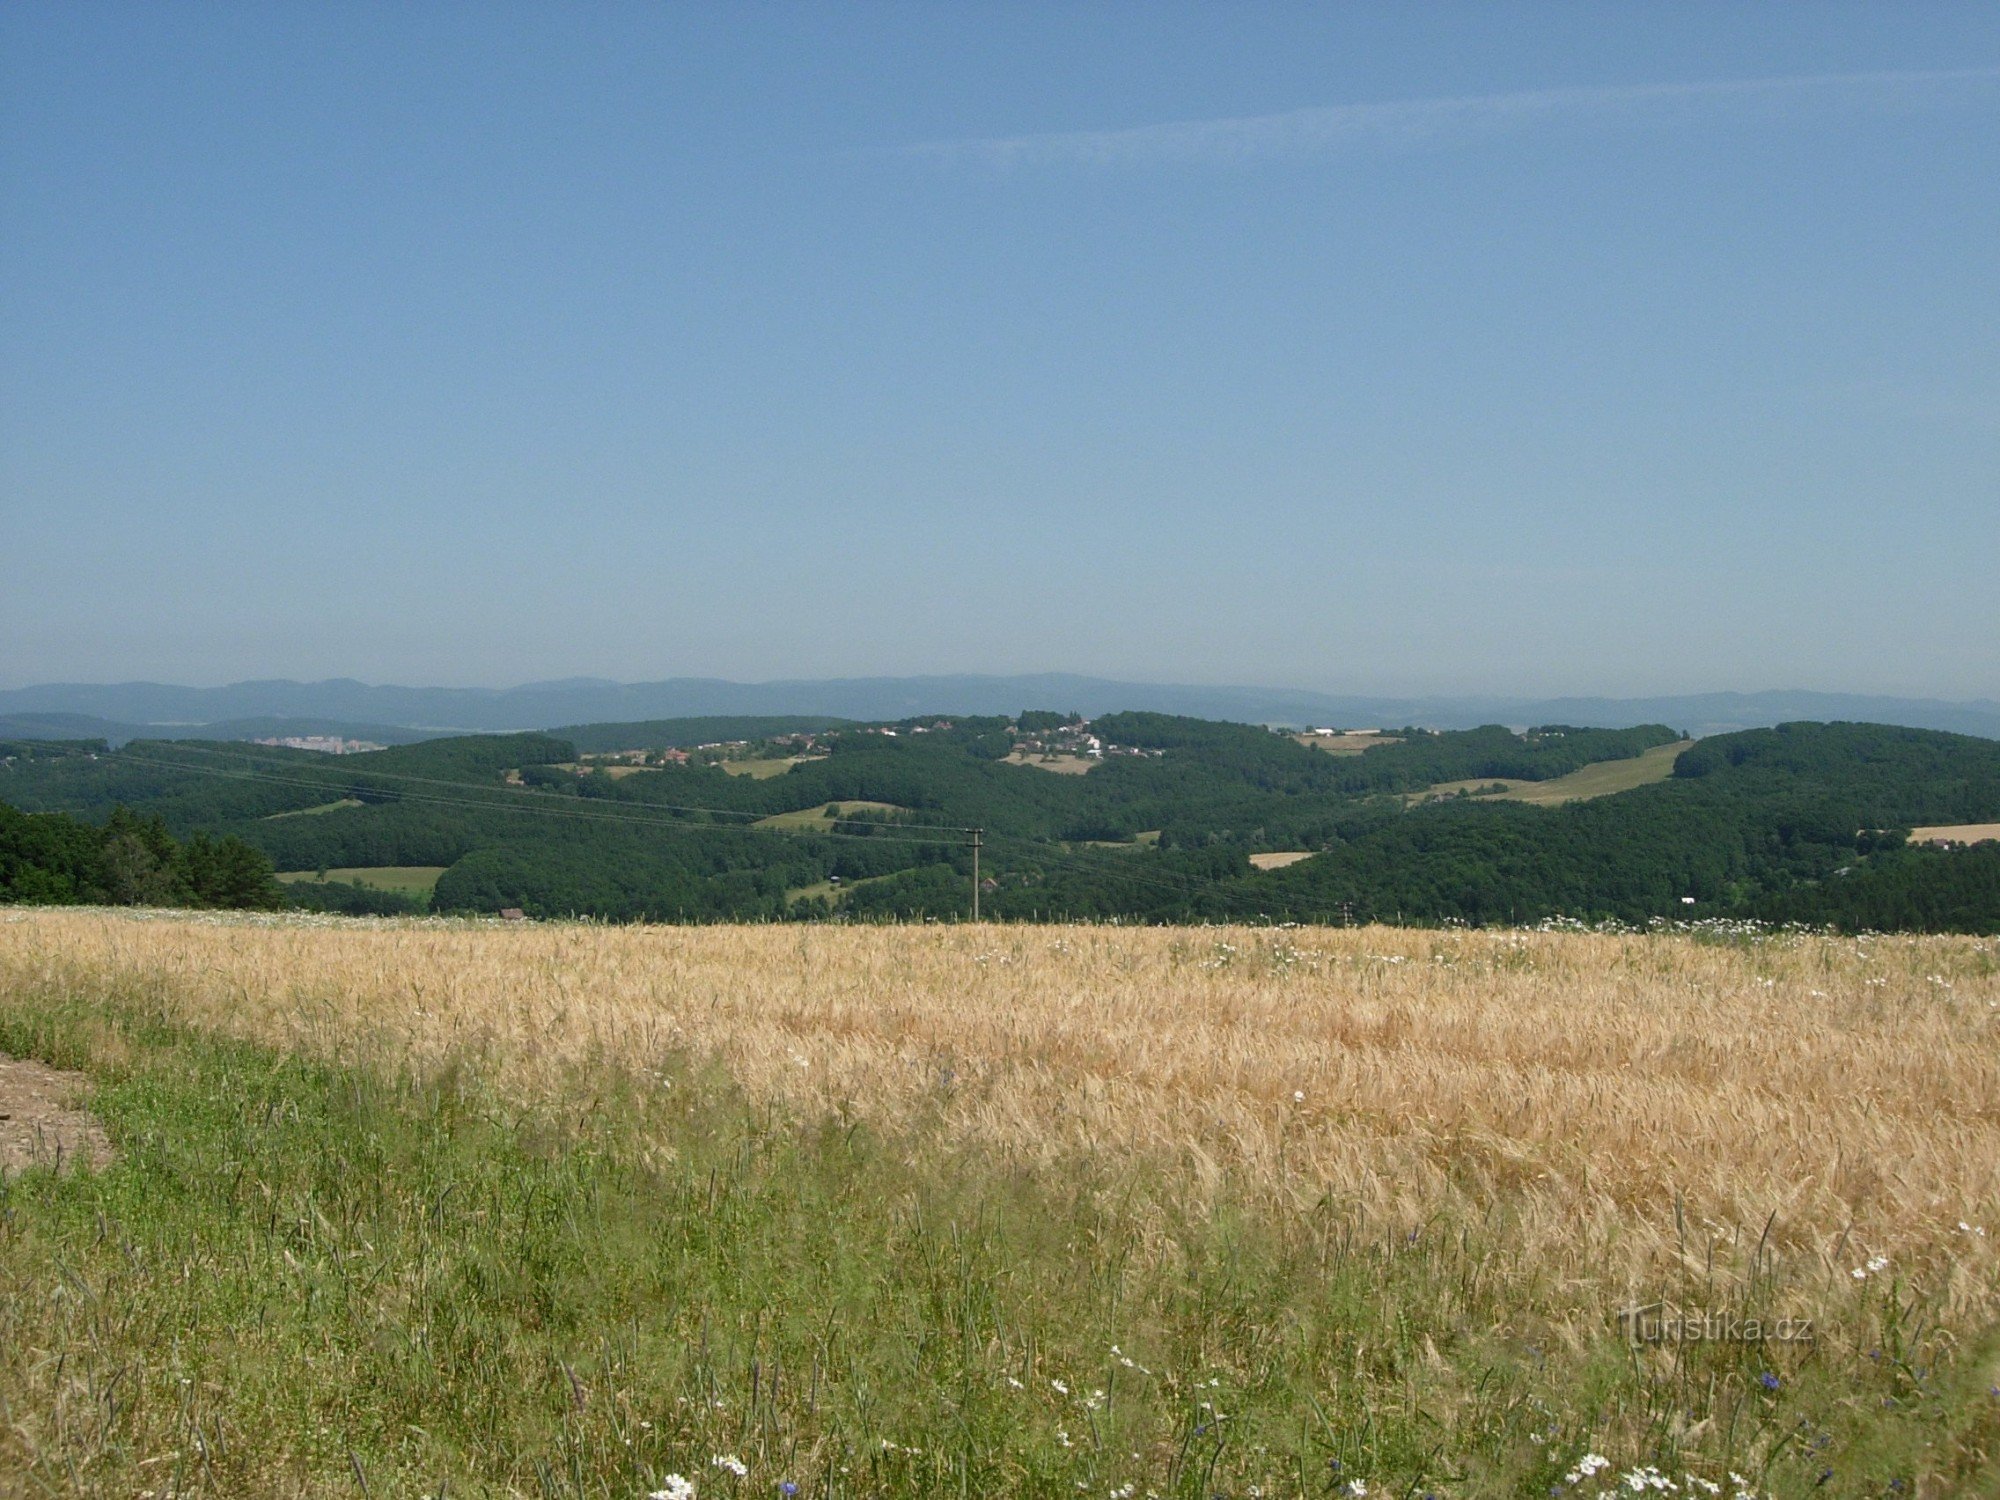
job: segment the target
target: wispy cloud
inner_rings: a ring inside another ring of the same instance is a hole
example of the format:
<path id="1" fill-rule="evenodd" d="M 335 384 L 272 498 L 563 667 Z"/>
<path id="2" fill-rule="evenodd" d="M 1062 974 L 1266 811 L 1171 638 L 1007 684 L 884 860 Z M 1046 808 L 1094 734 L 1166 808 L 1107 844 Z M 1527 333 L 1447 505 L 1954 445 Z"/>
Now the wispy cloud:
<path id="1" fill-rule="evenodd" d="M 1729 109 L 1786 115 L 1824 108 L 1904 110 L 1979 97 L 2000 97 L 2000 67 L 1929 71 L 1884 72 L 1553 89 L 1461 97 L 1334 105 L 1256 116 L 1179 121 L 1117 129 L 931 142 L 905 148 L 905 154 L 943 160 L 969 160 L 1000 168 L 1066 163 L 1108 167 L 1165 163 L 1221 163 L 1371 150 L 1390 151 L 1438 145 L 1559 121 L 1669 122 Z"/>

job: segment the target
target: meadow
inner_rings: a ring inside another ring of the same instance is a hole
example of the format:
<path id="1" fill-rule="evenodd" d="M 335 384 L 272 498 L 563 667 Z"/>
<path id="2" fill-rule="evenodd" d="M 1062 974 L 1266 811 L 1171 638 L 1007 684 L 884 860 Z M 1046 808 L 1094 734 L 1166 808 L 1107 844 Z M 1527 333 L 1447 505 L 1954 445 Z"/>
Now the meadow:
<path id="1" fill-rule="evenodd" d="M 895 804 L 875 800 L 848 799 L 824 803 L 797 810 L 754 819 L 754 826 L 808 832 L 823 831 L 842 818 L 865 812 L 884 813 L 898 813 L 908 811 Z"/>
<path id="2" fill-rule="evenodd" d="M 785 756 L 748 759 L 724 760 L 718 763 L 726 773 L 761 780 L 766 780 L 786 774 L 795 766 L 815 762 L 824 756 Z"/>
<path id="3" fill-rule="evenodd" d="M 407 895 L 428 896 L 447 867 L 440 865 L 412 865 L 406 866 L 339 867 L 327 869 L 323 875 L 317 871 L 280 872 L 276 878 L 285 882 L 315 882 L 326 880 L 362 885 Z"/>
<path id="4" fill-rule="evenodd" d="M 1653 747 L 1635 756 L 1594 763 L 1556 778 L 1538 782 L 1506 778 L 1471 779 L 1437 784 L 1410 799 L 1418 801 L 1465 792 L 1494 801 L 1514 801 L 1543 806 L 1556 806 L 1622 792 L 1668 779 L 1679 754 L 1695 742 L 1686 740 Z"/>
<path id="5" fill-rule="evenodd" d="M 2000 1098 L 2000 944 L 1988 938 L 1844 938 L 1705 925 L 1669 932 L 987 926 L 627 927 L 16 909 L 0 912 L 0 1051 L 83 1072 L 118 1156 L 96 1173 L 27 1173 L 0 1186 L 0 1482 L 25 1493 L 575 1495 L 855 1495 L 1949 1495 L 1985 1491 L 2000 1430 Z"/>

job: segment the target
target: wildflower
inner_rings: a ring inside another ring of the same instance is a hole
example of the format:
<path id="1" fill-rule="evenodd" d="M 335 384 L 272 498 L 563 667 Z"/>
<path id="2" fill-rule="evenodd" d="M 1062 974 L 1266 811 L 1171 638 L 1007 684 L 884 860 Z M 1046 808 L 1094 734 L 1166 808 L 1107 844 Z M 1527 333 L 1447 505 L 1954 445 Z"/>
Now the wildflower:
<path id="1" fill-rule="evenodd" d="M 711 1461 L 714 1467 L 725 1469 L 739 1478 L 747 1475 L 747 1466 L 734 1454 L 714 1455 Z"/>
<path id="2" fill-rule="evenodd" d="M 1771 1372 L 1767 1371 L 1759 1375 L 1760 1384 L 1768 1391 L 1775 1391 L 1780 1388 L 1781 1382 L 1778 1376 Z"/>
<path id="3" fill-rule="evenodd" d="M 787 1480 L 780 1483 L 778 1487 L 781 1495 L 788 1497 L 797 1495 L 799 1488 L 795 1482 Z"/>
<path id="4" fill-rule="evenodd" d="M 1303 1103 L 1305 1099 L 1305 1093 L 1301 1090 L 1295 1090 L 1293 1094 L 1293 1099 L 1295 1103 Z"/>
<path id="5" fill-rule="evenodd" d="M 1365 1482 L 1359 1479 L 1355 1479 L 1348 1482 L 1342 1493 L 1351 1497 L 1366 1497 L 1369 1492 Z"/>
<path id="6" fill-rule="evenodd" d="M 1889 1262 L 1887 1257 L 1878 1255 L 1869 1259 L 1865 1268 L 1871 1273 L 1878 1273 L 1887 1268 Z"/>
<path id="7" fill-rule="evenodd" d="M 662 1489 L 649 1493 L 648 1500 L 694 1500 L 695 1488 L 691 1481 L 679 1474 L 675 1473 L 666 1475 Z"/>

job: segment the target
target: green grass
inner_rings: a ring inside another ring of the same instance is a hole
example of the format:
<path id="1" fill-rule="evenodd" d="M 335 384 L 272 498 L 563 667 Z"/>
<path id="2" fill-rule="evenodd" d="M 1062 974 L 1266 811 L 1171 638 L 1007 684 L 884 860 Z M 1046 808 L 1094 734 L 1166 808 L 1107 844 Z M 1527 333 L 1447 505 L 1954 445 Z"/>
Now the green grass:
<path id="1" fill-rule="evenodd" d="M 1357 1479 L 1376 1497 L 1545 1495 L 1609 1423 L 1647 1433 L 1645 1451 L 1615 1457 L 1720 1478 L 1734 1466 L 1782 1496 L 1882 1494 L 1921 1465 L 1967 1494 L 2000 1431 L 1979 1348 L 1941 1366 L 1949 1345 L 1899 1289 L 1857 1296 L 1857 1324 L 1800 1353 L 1711 1344 L 1642 1360 L 1612 1338 L 1570 1349 L 1537 1338 L 1534 1299 L 1560 1297 L 1560 1279 L 1496 1291 L 1481 1224 L 1376 1224 L 1336 1201 L 1279 1213 L 1231 1202 L 1191 1216 L 1142 1174 L 1083 1158 L 1033 1173 L 946 1144 L 934 1127 L 887 1139 L 838 1117 L 807 1120 L 751 1108 L 722 1076 L 693 1062 L 642 1082 L 593 1066 L 558 1113 L 525 1111 L 483 1085 L 475 1052 L 426 1077 L 360 1051 L 351 1067 L 321 1066 L 175 1028 L 139 989 L 119 995 L 12 994 L 0 1006 L 0 1050 L 89 1071 L 119 1159 L 96 1175 L 26 1174 L 0 1188 L 0 1491 L 87 1495 L 643 1496 L 675 1472 L 697 1479 L 702 1497 L 772 1495 L 786 1482 L 808 1496 L 1107 1496 L 1332 1496 Z M 1731 1294 L 1735 1311 L 1755 1312 L 1776 1272 L 1762 1262 Z M 712 1464 L 735 1454 L 750 1470 L 740 1482 Z"/>
<path id="2" fill-rule="evenodd" d="M 1557 805 L 1609 795 L 1668 779 L 1677 756 L 1694 742 L 1682 741 L 1649 749 L 1638 756 L 1595 763 L 1561 777 L 1539 782 L 1491 778 L 1437 784 L 1414 800 L 1455 794 L 1462 789 L 1487 800 L 1516 801 L 1538 805 Z M 1488 793 L 1482 789 L 1497 785 L 1504 790 Z"/>
<path id="3" fill-rule="evenodd" d="M 861 877 L 843 881 L 838 885 L 826 880 L 786 890 L 787 903 L 816 898 L 822 898 L 837 903 L 842 893 L 885 880 L 895 879 L 894 875 Z"/>
<path id="4" fill-rule="evenodd" d="M 1083 840 L 1071 841 L 1068 847 L 1132 851 L 1157 847 L 1161 834 L 1161 830 L 1149 830 L 1136 833 L 1130 839 L 1112 840 Z"/>
<path id="5" fill-rule="evenodd" d="M 363 806 L 359 799 L 351 798 L 342 798 L 337 800 L 307 808 L 269 815 L 264 820 L 271 821 L 302 816 L 311 816 L 322 815 L 348 808 Z"/>
<path id="6" fill-rule="evenodd" d="M 795 757 L 730 760 L 720 762 L 723 770 L 729 774 L 757 779 L 768 779 L 785 774 L 795 765 L 822 758 L 815 756 L 807 757 Z"/>
<path id="7" fill-rule="evenodd" d="M 827 827 L 840 817 L 851 816 L 858 811 L 899 812 L 906 810 L 895 804 L 864 800 L 846 800 L 758 818 L 752 826 L 794 830 L 817 831 Z"/>
<path id="8" fill-rule="evenodd" d="M 447 867 L 439 866 L 392 866 L 388 867 L 345 867 L 328 869 L 322 877 L 318 871 L 281 872 L 276 878 L 285 882 L 314 882 L 322 879 L 368 886 L 400 894 L 428 896 Z"/>

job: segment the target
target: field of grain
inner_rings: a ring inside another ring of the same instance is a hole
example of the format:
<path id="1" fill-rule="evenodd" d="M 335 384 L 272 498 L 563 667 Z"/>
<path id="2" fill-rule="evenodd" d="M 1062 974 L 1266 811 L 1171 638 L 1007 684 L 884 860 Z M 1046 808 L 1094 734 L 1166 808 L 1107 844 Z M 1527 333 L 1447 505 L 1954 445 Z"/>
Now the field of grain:
<path id="1" fill-rule="evenodd" d="M 1314 851 L 1273 851 L 1269 852 L 1252 853 L 1248 857 L 1249 863 L 1257 870 L 1271 870 L 1284 868 L 1312 857 Z"/>
<path id="2" fill-rule="evenodd" d="M 0 971 L 139 981 L 177 1016 L 255 1041 L 343 1056 L 365 1037 L 429 1066 L 475 1036 L 490 1065 L 528 1096 L 551 1096 L 580 1064 L 644 1072 L 670 1053 L 715 1057 L 752 1095 L 803 1110 L 857 1114 L 889 1128 L 931 1108 L 942 1072 L 953 1080 L 939 1128 L 1045 1166 L 1076 1152 L 1151 1157 L 1193 1196 L 1236 1176 L 1283 1200 L 1330 1193 L 1390 1223 L 1506 1206 L 1513 1251 L 1572 1278 L 1614 1276 L 1628 1293 L 1678 1255 L 1674 1208 L 1721 1235 L 1755 1229 L 1833 1266 L 1836 1244 L 1891 1254 L 1946 1278 L 1965 1307 L 1986 1310 L 1994 1290 L 1985 1257 L 1964 1258 L 1956 1222 L 2000 1215 L 2000 944 L 1977 939 L 1800 937 L 1741 945 L 1656 936 L 1360 930 L 1150 930 L 1042 927 L 678 928 L 381 923 L 33 912 L 0 925 Z"/>
<path id="3" fill-rule="evenodd" d="M 1931 843 L 1944 842 L 1968 844 L 2000 840 L 2000 823 L 1945 825 L 1919 827 L 1910 831 L 1910 843 Z"/>
<path id="4" fill-rule="evenodd" d="M 1751 1464 L 1754 1494 L 1955 1493 L 1999 1440 L 2000 1278 L 2000 942 L 1965 938 L 1750 935 L 1716 927 L 1660 934 L 1014 926 L 639 928 L 16 909 L 0 914 L 0 1012 L 87 997 L 71 1048 L 124 1067 L 137 1032 L 90 1042 L 93 1013 L 426 1088 L 469 1078 L 557 1129 L 589 1131 L 623 1090 L 691 1106 L 702 1076 L 740 1091 L 764 1141 L 880 1142 L 871 1157 L 908 1179 L 850 1200 L 892 1222 L 863 1263 L 890 1280 L 919 1351 L 935 1333 L 956 1376 L 859 1353 L 867 1333 L 778 1335 L 803 1313 L 768 1287 L 737 1307 L 717 1282 L 673 1313 L 704 1349 L 735 1327 L 727 1379 L 780 1408 L 795 1443 L 759 1475 L 807 1474 L 816 1494 L 1097 1493 L 1328 1495 L 1364 1473 L 1411 1493 L 1580 1493 L 1576 1455 L 1610 1450 L 1629 1476 L 1671 1456 L 1677 1485 Z M 1812 1322 L 1806 1344 L 1628 1346 L 1618 1310 L 1662 1305 Z M 618 1147 L 710 1197 L 757 1153 L 707 1165 L 667 1115 L 643 1114 Z M 733 1394 L 693 1416 L 671 1360 L 657 1386 L 684 1433 L 648 1475 L 692 1452 L 750 1450 Z M 548 1399 L 586 1425 L 602 1416 L 588 1347 L 571 1342 Z M 850 1375 L 837 1413 L 817 1371 L 837 1346 Z M 355 1250 L 348 1275 L 387 1276 L 386 1251 Z M 758 1362 L 791 1370 L 784 1397 L 758 1392 Z M 954 1209 L 923 1182 L 988 1195 Z M 607 1256 L 636 1232 L 587 1230 Z M 353 1208 L 351 1242 L 387 1243 Z M 702 1490 L 739 1494 L 726 1465 Z M 1055 1195 L 1021 1221 L 1020 1194 Z M 594 1216 L 622 1201 L 590 1189 Z"/>

